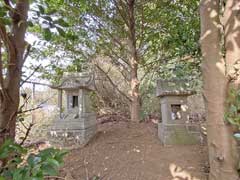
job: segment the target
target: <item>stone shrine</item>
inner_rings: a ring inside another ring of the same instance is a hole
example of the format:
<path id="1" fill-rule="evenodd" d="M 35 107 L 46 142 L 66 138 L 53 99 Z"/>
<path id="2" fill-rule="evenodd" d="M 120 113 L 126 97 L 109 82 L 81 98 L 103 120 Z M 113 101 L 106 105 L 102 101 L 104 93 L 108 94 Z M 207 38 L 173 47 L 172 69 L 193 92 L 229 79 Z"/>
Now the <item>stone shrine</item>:
<path id="1" fill-rule="evenodd" d="M 189 111 L 187 103 L 187 97 L 191 95 L 195 94 L 195 92 L 189 88 L 189 86 L 186 80 L 157 80 L 157 97 L 160 97 L 161 112 L 162 118 L 161 122 L 158 123 L 158 135 L 161 141 L 164 145 L 181 144 L 198 144 L 201 138 L 200 127 L 200 123 L 193 123 L 195 124 L 189 122 Z"/>
<path id="2" fill-rule="evenodd" d="M 80 144 L 86 144 L 96 133 L 97 129 L 96 116 L 92 108 L 90 97 L 91 91 L 94 91 L 94 78 L 93 74 L 84 72 L 86 73 L 65 73 L 61 82 L 58 86 L 51 87 L 58 90 L 58 98 L 59 116 L 54 123 L 51 131 L 51 135 L 61 140 L 68 141 L 73 141 Z M 63 92 L 65 95 L 65 103 L 63 106 Z"/>

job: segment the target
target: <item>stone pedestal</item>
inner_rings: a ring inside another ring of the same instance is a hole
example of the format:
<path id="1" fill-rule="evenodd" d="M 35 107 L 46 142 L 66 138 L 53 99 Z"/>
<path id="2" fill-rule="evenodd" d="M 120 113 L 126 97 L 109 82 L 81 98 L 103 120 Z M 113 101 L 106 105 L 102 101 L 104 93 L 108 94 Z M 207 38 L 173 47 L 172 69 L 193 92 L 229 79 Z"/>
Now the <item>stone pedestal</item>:
<path id="1" fill-rule="evenodd" d="M 200 126 L 199 124 L 167 124 L 159 123 L 158 126 L 158 136 L 161 141 L 164 145 L 188 145 L 197 144 L 201 141 Z"/>
<path id="2" fill-rule="evenodd" d="M 190 90 L 184 85 L 185 81 L 177 80 L 171 80 L 167 81 L 159 80 L 157 88 L 157 96 L 160 97 L 161 112 L 162 118 L 162 122 L 159 122 L 158 127 L 158 134 L 159 138 L 164 145 L 183 144 L 197 144 L 201 140 L 200 125 L 198 124 L 191 124 L 188 122 L 189 114 L 189 110 L 187 104 L 187 97 L 193 94 L 194 92 Z"/>
<path id="3" fill-rule="evenodd" d="M 90 98 L 90 94 L 94 89 L 94 80 L 91 74 L 81 73 L 79 74 L 69 74 L 65 75 L 61 84 L 55 88 L 65 91 L 66 97 L 66 103 L 64 108 L 65 110 L 60 113 L 60 117 L 56 119 L 52 127 L 50 135 L 56 139 L 60 143 L 69 144 L 74 143 L 81 144 L 85 144 L 96 134 L 97 130 L 96 116 L 93 111 Z M 61 102 L 60 104 L 62 104 L 62 100 L 58 100 Z M 60 110 L 63 108 L 59 106 Z M 59 95 L 59 98 L 63 96 Z"/>

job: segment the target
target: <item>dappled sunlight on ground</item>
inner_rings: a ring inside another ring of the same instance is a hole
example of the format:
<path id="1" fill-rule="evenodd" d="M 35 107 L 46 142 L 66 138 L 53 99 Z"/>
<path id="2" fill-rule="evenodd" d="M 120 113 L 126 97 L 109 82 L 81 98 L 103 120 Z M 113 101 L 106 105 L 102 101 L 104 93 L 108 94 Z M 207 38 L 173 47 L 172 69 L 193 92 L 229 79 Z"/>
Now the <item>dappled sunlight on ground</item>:
<path id="1" fill-rule="evenodd" d="M 99 129 L 96 136 L 88 145 L 83 148 L 79 148 L 72 150 L 66 158 L 65 165 L 62 171 L 62 176 L 69 174 L 76 180 L 90 179 L 97 176 L 104 180 L 206 180 L 206 175 L 203 170 L 203 167 L 206 161 L 207 156 L 205 146 L 198 145 L 186 146 L 167 146 L 163 147 L 157 136 L 157 127 L 151 123 L 137 123 L 119 122 L 117 123 L 107 123 L 99 125 Z"/>
<path id="2" fill-rule="evenodd" d="M 186 170 L 183 169 L 179 166 L 173 163 L 172 162 L 169 166 L 169 169 L 173 178 L 172 180 L 200 180 L 200 179 L 195 177 L 191 175 L 191 173 Z"/>

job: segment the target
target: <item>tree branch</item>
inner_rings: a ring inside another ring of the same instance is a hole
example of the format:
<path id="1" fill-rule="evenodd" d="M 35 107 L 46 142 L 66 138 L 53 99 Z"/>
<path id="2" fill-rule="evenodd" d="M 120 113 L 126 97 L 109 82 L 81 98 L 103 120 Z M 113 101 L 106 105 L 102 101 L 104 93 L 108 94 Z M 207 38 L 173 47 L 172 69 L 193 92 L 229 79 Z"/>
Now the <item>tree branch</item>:
<path id="1" fill-rule="evenodd" d="M 91 16 L 92 19 L 96 22 L 97 22 L 101 29 L 98 30 L 101 30 L 103 29 L 106 30 L 104 31 L 108 34 L 106 35 L 102 33 L 100 33 L 101 35 L 106 37 L 109 38 L 110 37 L 114 43 L 115 41 L 117 45 L 118 44 L 121 48 L 126 49 L 122 43 L 117 39 L 115 38 L 117 37 L 112 36 L 114 35 L 107 30 L 103 28 L 105 27 L 104 26 L 100 21 L 95 18 L 97 17 Z M 85 25 L 84 26 L 88 28 L 86 29 L 91 29 L 89 26 Z M 91 31 L 94 32 L 96 31 Z"/>
<path id="2" fill-rule="evenodd" d="M 0 83 L 1 89 L 4 89 L 3 75 L 2 70 L 3 72 L 2 58 L 2 42 L 0 38 Z"/>
<path id="3" fill-rule="evenodd" d="M 129 29 L 129 23 L 126 18 L 126 16 L 124 16 L 124 15 L 120 9 L 120 8 L 117 1 L 115 0 L 113 0 L 114 3 L 117 9 L 117 10 L 125 23 Z M 122 2 L 121 0 L 120 2 Z M 126 8 L 126 7 L 125 6 L 125 8 Z"/>
<path id="4" fill-rule="evenodd" d="M 132 101 L 127 95 L 120 90 L 116 84 L 114 84 L 114 82 L 112 80 L 104 70 L 96 64 L 94 64 L 106 77 L 112 86 L 122 95 L 130 102 Z"/>
<path id="5" fill-rule="evenodd" d="M 32 128 L 34 125 L 33 123 L 30 123 L 25 134 L 25 135 L 20 143 L 20 145 L 23 145 L 26 140 L 28 137 Z"/>
<path id="6" fill-rule="evenodd" d="M 8 53 L 8 67 L 16 62 L 13 61 L 16 59 L 16 53 L 15 48 L 11 40 L 6 31 L 6 27 L 4 26 L 0 23 L 0 36 L 4 43 L 7 51 Z"/>
<path id="7" fill-rule="evenodd" d="M 26 51 L 24 55 L 23 59 L 24 63 L 29 55 L 31 49 L 31 45 L 29 44 L 28 43 Z"/>
<path id="8" fill-rule="evenodd" d="M 20 87 L 30 79 L 34 74 L 41 66 L 42 65 L 38 65 L 34 70 L 26 79 L 21 81 L 20 86 Z"/>

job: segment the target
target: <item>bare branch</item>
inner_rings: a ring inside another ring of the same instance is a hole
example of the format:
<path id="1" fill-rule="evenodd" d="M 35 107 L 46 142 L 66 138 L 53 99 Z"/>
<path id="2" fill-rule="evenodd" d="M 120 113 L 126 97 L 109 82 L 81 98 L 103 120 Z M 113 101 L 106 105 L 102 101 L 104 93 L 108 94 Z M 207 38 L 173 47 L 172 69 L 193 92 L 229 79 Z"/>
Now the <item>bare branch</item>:
<path id="1" fill-rule="evenodd" d="M 129 22 L 127 20 L 126 15 L 125 17 L 122 10 L 121 12 L 120 6 L 119 6 L 117 1 L 115 0 L 113 0 L 114 3 L 117 9 L 117 10 L 125 23 L 127 26 L 128 28 L 129 26 Z M 121 1 L 120 1 L 121 3 L 123 2 Z M 125 8 L 126 8 L 126 7 L 125 6 Z"/>
<path id="2" fill-rule="evenodd" d="M 117 43 L 121 48 L 126 49 L 122 43 L 117 39 L 115 39 L 117 38 L 113 36 L 112 33 L 111 33 L 108 31 L 106 31 L 107 35 L 105 35 L 102 33 L 101 32 L 102 37 L 103 35 L 108 38 L 110 37 L 112 40 L 112 41 Z M 102 28 L 104 28 L 104 26 L 96 17 L 92 16 L 91 17 L 94 21 L 98 23 L 98 25 Z M 91 29 L 89 26 L 85 25 L 84 25 L 87 29 Z M 96 31 L 91 31 L 94 32 Z"/>
<path id="3" fill-rule="evenodd" d="M 109 81 L 112 86 L 122 95 L 130 102 L 132 101 L 127 95 L 120 90 L 116 84 L 114 84 L 114 83 L 111 78 L 110 78 L 108 74 L 106 74 L 106 72 L 100 67 L 96 64 L 94 64 L 103 74 L 104 72 L 104 74 Z"/>
<path id="4" fill-rule="evenodd" d="M 35 111 L 33 110 L 36 110 L 42 108 L 41 104 L 40 106 L 39 104 L 38 106 L 33 108 L 21 111 L 16 112 L 19 114 Z"/>
<path id="5" fill-rule="evenodd" d="M 31 45 L 29 43 L 27 46 L 26 53 L 25 52 L 23 59 L 23 61 L 24 63 L 29 55 L 31 49 Z"/>
<path id="6" fill-rule="evenodd" d="M 143 4 L 141 4 L 141 23 L 140 36 L 140 40 L 138 48 L 139 50 L 141 48 L 144 41 L 144 32 L 145 28 L 144 23 L 145 23 L 144 12 Z"/>
<path id="7" fill-rule="evenodd" d="M 21 121 L 19 121 L 26 130 L 29 128 Z M 19 129 L 21 129 L 20 127 Z M 23 130 L 22 131 L 23 133 Z"/>
<path id="8" fill-rule="evenodd" d="M 5 6 L 10 10 L 14 9 L 13 8 L 9 0 L 4 0 Z"/>
<path id="9" fill-rule="evenodd" d="M 29 82 L 28 80 L 24 82 L 27 83 L 39 85 L 50 87 L 53 87 L 53 85 L 49 84 L 36 82 L 30 81 Z"/>
<path id="10" fill-rule="evenodd" d="M 20 146 L 21 144 L 22 146 L 28 137 L 32 128 L 34 125 L 33 123 L 30 123 L 28 127 L 24 137 L 20 143 Z"/>
<path id="11" fill-rule="evenodd" d="M 38 65 L 34 70 L 26 79 L 21 81 L 20 86 L 21 87 L 24 83 L 28 82 L 28 81 L 35 73 L 41 66 L 42 65 Z"/>
<path id="12" fill-rule="evenodd" d="M 43 101 L 35 107 L 30 109 L 25 110 L 21 110 L 21 109 L 16 113 L 19 114 L 20 114 L 34 111 L 35 110 L 42 108 L 42 105 L 46 103 L 48 100 L 49 102 L 49 98 L 50 99 L 55 95 L 57 94 L 54 94 L 54 95 L 50 97 Z"/>
<path id="13" fill-rule="evenodd" d="M 28 103 L 28 101 L 30 98 L 30 96 L 29 96 L 25 98 L 23 103 L 19 108 L 20 112 L 22 110 L 24 106 Z"/>

